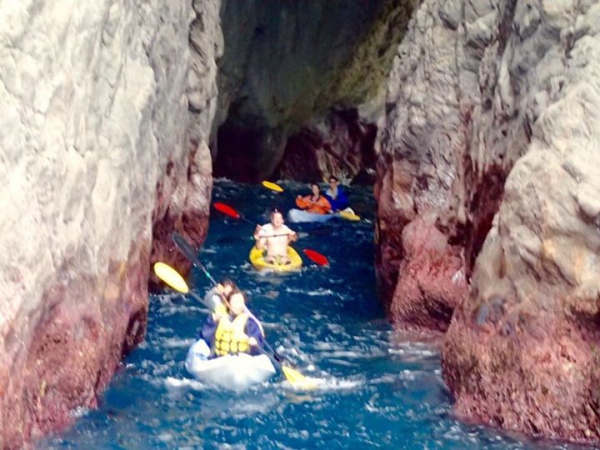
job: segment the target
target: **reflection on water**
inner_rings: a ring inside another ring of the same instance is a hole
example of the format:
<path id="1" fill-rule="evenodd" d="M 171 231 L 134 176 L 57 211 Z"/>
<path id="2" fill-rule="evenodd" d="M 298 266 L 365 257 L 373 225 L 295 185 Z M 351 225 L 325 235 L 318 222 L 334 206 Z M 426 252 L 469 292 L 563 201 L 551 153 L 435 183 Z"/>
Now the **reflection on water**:
<path id="1" fill-rule="evenodd" d="M 439 356 L 440 336 L 423 334 L 397 335 L 391 330 L 375 297 L 372 224 L 374 203 L 367 189 L 352 189 L 351 196 L 359 206 L 356 211 L 370 222 L 292 225 L 304 235 L 297 247 L 317 250 L 329 258 L 330 268 L 318 267 L 307 262 L 302 272 L 282 275 L 256 273 L 246 259 L 252 244 L 253 225 L 224 217 L 213 211 L 208 238 L 200 257 L 215 277 L 230 276 L 251 296 L 250 307 L 263 322 L 271 345 L 294 362 L 298 370 L 316 380 L 317 389 L 309 391 L 296 390 L 280 375 L 239 395 L 213 389 L 190 377 L 183 368 L 186 355 L 207 313 L 194 299 L 173 293 L 151 297 L 147 340 L 127 359 L 125 369 L 116 376 L 97 411 L 77 411 L 81 419 L 71 430 L 38 444 L 39 448 L 95 448 L 118 449 L 177 448 L 292 449 L 304 448 L 485 449 L 574 449 L 578 447 L 551 443 L 537 443 L 477 426 L 460 423 L 451 415 L 451 398 L 442 381 Z M 304 185 L 284 185 L 286 192 L 279 195 L 265 189 L 220 181 L 215 184 L 214 199 L 229 204 L 253 222 L 266 223 L 270 207 L 289 208 Z M 207 290 L 206 277 L 196 272 L 191 283 L 199 294 Z"/>

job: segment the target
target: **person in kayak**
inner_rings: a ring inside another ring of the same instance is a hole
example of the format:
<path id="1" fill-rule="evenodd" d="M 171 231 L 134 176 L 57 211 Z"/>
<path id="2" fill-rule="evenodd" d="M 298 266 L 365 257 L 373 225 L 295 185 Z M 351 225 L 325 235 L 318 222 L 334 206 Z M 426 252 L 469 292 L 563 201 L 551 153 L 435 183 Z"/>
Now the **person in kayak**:
<path id="1" fill-rule="evenodd" d="M 296 199 L 296 205 L 301 209 L 307 212 L 317 214 L 328 214 L 332 208 L 330 203 L 321 193 L 320 187 L 315 183 L 310 184 L 312 194 L 304 197 L 298 195 Z"/>
<path id="2" fill-rule="evenodd" d="M 236 288 L 229 293 L 226 302 L 227 307 L 221 311 L 217 310 L 209 316 L 201 332 L 201 338 L 210 346 L 212 358 L 231 354 L 246 353 L 252 355 L 261 354 L 260 348 L 264 342 L 264 331 L 259 321 L 246 307 L 246 298 L 243 292 Z"/>
<path id="3" fill-rule="evenodd" d="M 324 195 L 329 202 L 331 206 L 332 212 L 338 212 L 343 210 L 349 207 L 349 201 L 343 190 L 339 184 L 338 178 L 332 175 L 329 178 L 329 187 Z"/>
<path id="4" fill-rule="evenodd" d="M 237 286 L 231 279 L 227 278 L 223 278 L 219 283 L 206 293 L 204 300 L 205 305 L 211 310 L 215 311 L 219 308 L 224 308 L 223 299 L 227 297 L 233 290 L 238 290 Z"/>
<path id="5" fill-rule="evenodd" d="M 297 234 L 285 225 L 282 213 L 275 208 L 270 214 L 271 222 L 262 226 L 257 225 L 254 234 L 254 238 L 256 241 L 256 248 L 260 250 L 266 250 L 265 262 L 272 264 L 277 262 L 281 264 L 290 264 L 290 260 L 287 254 L 287 248 L 290 243 L 297 240 Z"/>

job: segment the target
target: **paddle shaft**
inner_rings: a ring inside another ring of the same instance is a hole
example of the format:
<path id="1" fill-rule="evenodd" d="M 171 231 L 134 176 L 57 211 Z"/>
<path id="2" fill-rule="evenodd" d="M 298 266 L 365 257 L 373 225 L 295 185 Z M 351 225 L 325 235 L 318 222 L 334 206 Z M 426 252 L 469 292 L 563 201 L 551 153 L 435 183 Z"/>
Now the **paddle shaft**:
<path id="1" fill-rule="evenodd" d="M 261 238 L 269 238 L 276 237 L 289 236 L 298 235 L 298 233 L 287 233 L 285 234 L 277 234 L 271 235 L 259 236 L 259 240 Z"/>
<path id="2" fill-rule="evenodd" d="M 176 232 L 173 232 L 173 240 L 187 258 L 195 265 L 204 271 L 206 275 L 212 283 L 214 288 L 218 284 L 214 278 L 210 274 L 196 256 L 195 251 L 191 245 L 183 236 Z M 271 346 L 264 339 L 263 343 L 271 349 L 274 359 L 278 361 L 284 358 L 273 350 Z M 189 292 L 198 300 L 207 307 L 209 307 L 202 298 L 190 290 Z M 226 306 L 230 309 L 230 306 L 225 296 L 220 293 L 218 293 Z"/>
<path id="3" fill-rule="evenodd" d="M 202 268 L 202 266 L 197 259 L 194 251 L 184 238 L 176 233 L 174 233 L 173 237 L 176 242 L 184 252 L 189 257 L 191 261 L 198 265 Z M 236 210 L 225 204 L 218 202 L 214 204 L 216 209 L 225 214 L 236 219 L 242 219 L 252 224 L 251 222 L 241 216 Z M 313 250 L 305 249 L 304 252 L 312 261 L 319 265 L 327 265 L 328 261 L 326 257 Z M 281 236 L 297 237 L 295 239 L 291 239 L 291 241 L 295 241 L 299 237 L 297 233 L 287 233 L 283 234 L 279 234 L 263 236 L 259 236 L 259 238 L 267 238 Z M 208 272 L 204 272 L 209 276 Z"/>
<path id="4" fill-rule="evenodd" d="M 189 242 L 180 234 L 175 231 L 172 236 L 175 243 L 190 262 L 202 270 L 209 280 L 215 285 L 217 284 L 216 280 L 215 280 L 204 266 L 199 260 L 196 255 L 196 252 Z"/>

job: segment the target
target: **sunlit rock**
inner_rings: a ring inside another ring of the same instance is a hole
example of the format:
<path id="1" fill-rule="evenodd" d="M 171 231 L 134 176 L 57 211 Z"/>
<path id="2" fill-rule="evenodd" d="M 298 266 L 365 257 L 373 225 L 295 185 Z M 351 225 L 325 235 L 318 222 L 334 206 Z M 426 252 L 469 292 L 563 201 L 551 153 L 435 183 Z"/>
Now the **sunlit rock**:
<path id="1" fill-rule="evenodd" d="M 390 310 L 401 326 L 449 327 L 443 357 L 444 376 L 456 399 L 456 411 L 464 417 L 530 434 L 598 442 L 600 426 L 597 389 L 600 360 L 597 356 L 600 249 L 599 219 L 600 177 L 600 42 L 599 2 L 461 1 L 424 1 L 413 17 L 405 40 L 399 47 L 388 89 L 385 127 L 379 134 L 378 196 L 379 283 Z M 471 286 L 458 297 L 449 290 L 457 273 L 463 273 Z M 437 270 L 441 263 L 452 270 Z M 431 302 L 442 296 L 447 302 Z"/>
<path id="2" fill-rule="evenodd" d="M 107 0 L 70 2 L 60 1 L 26 0 L 0 3 L 0 127 L 0 202 L 2 209 L 0 244 L 0 448 L 18 448 L 28 439 L 70 423 L 75 407 L 93 407 L 124 355 L 143 338 L 146 329 L 148 281 L 153 240 L 153 224 L 182 228 L 198 242 L 205 235 L 211 171 L 207 142 L 211 118 L 207 116 L 203 135 L 198 124 L 192 144 L 188 136 L 188 68 L 199 59 L 189 60 L 189 22 L 199 14 L 210 24 L 197 40 L 210 49 L 204 57 L 207 66 L 214 65 L 218 28 L 218 1 L 205 1 L 195 14 L 190 3 L 150 1 L 118 2 Z M 194 92 L 194 102 L 210 104 L 216 94 L 214 72 L 197 70 L 196 77 L 207 89 Z M 165 255 L 166 236 L 156 239 L 155 257 Z"/>

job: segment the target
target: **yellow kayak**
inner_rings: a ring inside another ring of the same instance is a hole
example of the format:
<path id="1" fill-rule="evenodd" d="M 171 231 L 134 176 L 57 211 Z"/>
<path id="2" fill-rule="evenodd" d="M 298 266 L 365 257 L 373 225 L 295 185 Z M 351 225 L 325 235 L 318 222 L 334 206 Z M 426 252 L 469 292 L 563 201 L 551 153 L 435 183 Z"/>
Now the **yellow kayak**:
<path id="1" fill-rule="evenodd" d="M 263 251 L 258 249 L 254 246 L 250 252 L 249 259 L 255 269 L 260 271 L 265 270 L 270 270 L 278 272 L 285 272 L 294 271 L 300 269 L 302 265 L 302 260 L 299 254 L 290 246 L 287 247 L 287 254 L 290 260 L 290 264 L 272 264 L 265 262 L 264 258 Z"/>

